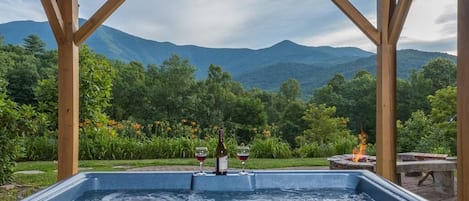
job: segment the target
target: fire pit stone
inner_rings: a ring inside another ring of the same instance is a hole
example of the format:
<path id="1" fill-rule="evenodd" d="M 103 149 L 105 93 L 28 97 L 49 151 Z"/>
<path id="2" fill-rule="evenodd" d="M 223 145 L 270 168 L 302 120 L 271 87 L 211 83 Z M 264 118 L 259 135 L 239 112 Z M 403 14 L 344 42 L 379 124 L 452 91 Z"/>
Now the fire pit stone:
<path id="1" fill-rule="evenodd" d="M 353 162 L 352 159 L 353 155 L 351 154 L 345 154 L 341 155 L 336 155 L 329 158 L 328 159 L 329 163 L 329 167 L 331 170 L 336 169 L 363 169 L 368 170 L 372 172 L 375 172 L 375 164 L 376 158 L 373 156 L 363 155 L 359 161 L 360 162 Z"/>

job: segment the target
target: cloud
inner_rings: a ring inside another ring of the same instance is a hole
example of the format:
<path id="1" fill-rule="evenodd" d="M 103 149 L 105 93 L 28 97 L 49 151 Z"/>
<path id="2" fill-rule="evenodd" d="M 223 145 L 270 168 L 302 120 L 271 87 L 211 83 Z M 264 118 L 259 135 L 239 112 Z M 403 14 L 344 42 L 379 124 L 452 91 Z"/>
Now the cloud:
<path id="1" fill-rule="evenodd" d="M 4 23 L 12 21 L 21 20 L 26 20 L 43 21 L 47 20 L 40 1 L 34 0 L 2 0 L 0 3 L 0 23 Z"/>
<path id="2" fill-rule="evenodd" d="M 414 38 L 401 38 L 401 39 L 398 44 L 398 48 L 401 49 L 415 49 L 427 51 L 432 51 L 445 52 L 451 54 L 456 55 L 456 51 L 457 47 L 456 43 L 457 37 L 455 36 L 450 36 L 448 37 L 435 40 L 425 40 Z"/>
<path id="3" fill-rule="evenodd" d="M 283 40 L 291 40 L 306 45 L 355 46 L 371 51 L 375 51 L 375 47 L 353 23 L 330 1 L 320 0 L 284 0 L 280 1 L 262 0 L 163 0 L 127 0 L 104 24 L 137 36 L 158 41 L 167 41 L 179 44 L 190 44 L 209 47 L 244 47 L 256 49 L 267 47 Z M 414 0 L 402 33 L 399 47 L 414 48 L 431 48 L 421 50 L 444 51 L 456 51 L 450 48 L 455 47 L 456 25 L 456 0 Z M 43 21 L 47 20 L 39 0 L 1 0 L 0 5 L 0 23 L 26 19 L 38 21 Z M 350 0 L 375 26 L 376 24 L 376 1 Z M 81 0 L 79 17 L 88 18 L 107 0 L 98 0 L 88 1 Z"/>

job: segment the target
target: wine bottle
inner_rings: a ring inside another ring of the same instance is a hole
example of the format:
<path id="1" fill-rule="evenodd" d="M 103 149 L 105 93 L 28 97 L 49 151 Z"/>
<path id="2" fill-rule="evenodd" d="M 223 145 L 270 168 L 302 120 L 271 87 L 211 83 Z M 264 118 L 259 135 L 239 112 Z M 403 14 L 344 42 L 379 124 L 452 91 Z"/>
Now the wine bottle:
<path id="1" fill-rule="evenodd" d="M 218 175 L 225 175 L 227 174 L 228 162 L 227 160 L 228 158 L 226 147 L 223 141 L 223 130 L 221 127 L 218 131 L 218 135 L 219 139 L 218 140 L 218 144 L 216 148 L 216 167 L 215 174 Z"/>

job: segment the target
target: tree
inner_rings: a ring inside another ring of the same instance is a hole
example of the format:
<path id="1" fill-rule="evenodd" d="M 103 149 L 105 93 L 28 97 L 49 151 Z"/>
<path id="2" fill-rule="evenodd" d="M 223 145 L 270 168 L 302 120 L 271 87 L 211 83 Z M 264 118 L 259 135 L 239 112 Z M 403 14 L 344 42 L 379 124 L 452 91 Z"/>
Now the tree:
<path id="1" fill-rule="evenodd" d="M 239 142 L 248 143 L 255 137 L 254 133 L 252 131 L 253 128 L 261 128 L 266 126 L 267 116 L 262 104 L 260 100 L 247 97 L 236 97 L 233 101 L 233 105 L 226 111 L 225 111 L 223 124 L 227 127 L 232 129 Z"/>
<path id="2" fill-rule="evenodd" d="M 228 72 L 224 72 L 220 66 L 210 65 L 207 79 L 198 83 L 196 89 L 194 89 L 196 97 L 194 103 L 197 111 L 194 115 L 200 122 L 201 126 L 220 125 L 229 120 L 229 113 L 237 98 L 233 91 L 238 91 L 235 93 L 240 93 L 239 90 L 244 91 L 233 84 L 231 76 Z"/>
<path id="3" fill-rule="evenodd" d="M 109 108 L 110 112 L 110 116 L 114 119 L 119 120 L 124 120 L 130 117 L 140 119 L 146 117 L 146 110 L 148 105 L 146 99 L 147 95 L 147 88 L 145 84 L 145 73 L 144 66 L 138 62 L 133 61 L 128 64 L 120 62 L 114 62 L 112 65 L 117 72 L 117 77 L 113 81 L 111 107 Z"/>
<path id="4" fill-rule="evenodd" d="M 27 52 L 34 55 L 39 55 L 44 53 L 45 51 L 45 44 L 37 35 L 33 34 L 28 36 L 24 39 L 24 45 L 23 45 Z"/>
<path id="5" fill-rule="evenodd" d="M 345 76 L 344 78 L 343 74 L 335 74 L 333 78 L 329 81 L 327 85 L 332 87 L 332 91 L 336 92 L 341 91 L 341 90 L 346 83 Z"/>
<path id="6" fill-rule="evenodd" d="M 80 95 L 80 121 L 87 119 L 94 121 L 99 121 L 98 119 L 102 118 L 105 110 L 110 105 L 112 82 L 115 72 L 109 65 L 107 61 L 104 57 L 97 55 L 86 46 L 82 46 L 80 49 L 80 79 L 79 83 Z M 39 81 L 38 85 L 35 89 L 35 94 L 38 99 L 39 111 L 48 114 L 50 121 L 55 122 L 54 125 L 57 126 L 57 114 L 58 88 L 57 77 L 53 76 Z"/>
<path id="7" fill-rule="evenodd" d="M 444 87 L 451 86 L 455 86 L 456 80 L 456 65 L 452 61 L 445 59 L 441 58 L 437 58 L 430 61 L 422 67 L 422 72 L 425 78 L 430 79 L 432 83 L 432 90 L 433 92 L 439 89 L 446 88 Z"/>
<path id="8" fill-rule="evenodd" d="M 112 93 L 112 81 L 115 75 L 115 71 L 110 66 L 105 58 L 96 54 L 86 46 L 82 46 L 80 50 L 80 118 L 83 122 L 86 118 L 92 120 L 103 113 L 106 108 L 110 106 L 110 101 Z"/>
<path id="9" fill-rule="evenodd" d="M 36 86 L 39 76 L 36 69 L 35 63 L 35 59 L 25 55 L 22 62 L 16 62 L 14 68 L 7 72 L 6 77 L 8 83 L 7 87 L 8 93 L 12 100 L 18 103 L 23 104 L 27 104 L 36 105 L 36 99 L 34 95 L 34 87 Z"/>
<path id="10" fill-rule="evenodd" d="M 431 104 L 432 110 L 431 108 L 430 118 L 439 132 L 437 136 L 433 137 L 437 140 L 444 141 L 446 146 L 440 146 L 446 148 L 452 154 L 456 154 L 457 150 L 456 141 L 457 130 L 456 125 L 457 120 L 456 111 L 456 87 L 452 86 L 447 87 L 436 91 L 434 96 L 429 96 L 428 98 Z"/>
<path id="11" fill-rule="evenodd" d="M 350 134 L 350 130 L 347 129 L 347 119 L 340 117 L 335 117 L 336 107 L 328 107 L 323 104 L 319 105 L 313 104 L 309 104 L 307 109 L 304 114 L 302 118 L 307 124 L 307 129 L 304 131 L 302 136 L 297 137 L 296 141 L 300 146 L 304 144 L 315 142 L 320 144 L 324 144 L 331 143 L 341 138 L 347 138 Z"/>
<path id="12" fill-rule="evenodd" d="M 301 135 L 306 128 L 307 127 L 306 123 L 303 118 L 302 118 L 305 112 L 307 105 L 302 101 L 293 101 L 289 103 L 283 111 L 281 117 L 281 121 L 278 122 L 279 126 L 279 130 L 281 131 L 282 138 L 289 143 L 292 147 L 296 146 L 295 138 Z"/>
<path id="13" fill-rule="evenodd" d="M 427 98 L 429 95 L 433 94 L 432 87 L 432 81 L 424 77 L 422 71 L 411 71 L 410 76 L 408 81 L 404 80 L 398 79 L 397 86 L 397 104 L 398 120 L 404 121 L 408 119 L 414 111 L 421 110 L 427 114 L 430 112 L 431 108 L 429 101 Z"/>
<path id="14" fill-rule="evenodd" d="M 343 77 L 340 75 L 335 75 L 333 79 L 325 86 L 315 91 L 314 95 L 311 102 L 317 104 L 325 104 L 330 107 L 335 106 L 337 109 L 337 116 L 348 117 L 349 121 L 348 128 L 352 130 L 353 133 L 360 133 L 361 129 L 364 129 L 367 134 L 368 132 L 368 140 L 371 144 L 375 142 L 376 100 L 376 80 L 369 71 L 359 71 L 352 80 L 343 81 Z"/>
<path id="15" fill-rule="evenodd" d="M 38 104 L 37 111 L 46 114 L 48 120 L 52 126 L 51 130 L 56 130 L 58 125 L 58 91 L 57 78 L 55 76 L 45 79 L 39 80 L 34 90 L 35 98 L 36 96 Z"/>
<path id="16" fill-rule="evenodd" d="M 282 84 L 280 88 L 280 94 L 284 97 L 289 101 L 295 100 L 297 98 L 301 96 L 301 87 L 299 83 L 296 79 L 291 78 L 289 79 L 283 83 Z"/>
<path id="17" fill-rule="evenodd" d="M 195 82 L 195 68 L 189 64 L 188 60 L 181 59 L 178 55 L 173 55 L 162 63 L 159 71 L 161 83 L 161 89 L 160 100 L 159 102 L 164 108 L 169 117 L 179 119 L 189 116 L 194 104 L 191 102 L 193 93 L 191 90 Z"/>
<path id="18" fill-rule="evenodd" d="M 424 112 L 420 110 L 412 113 L 409 119 L 403 123 L 400 121 L 398 121 L 397 126 L 397 152 L 415 152 L 420 140 L 432 130 L 432 122 Z"/>
<path id="19" fill-rule="evenodd" d="M 18 132 L 17 125 L 16 125 L 19 118 L 18 111 L 16 103 L 8 99 L 5 93 L 0 93 L 0 157 L 0 186 L 9 182 L 13 179 L 13 170 L 15 163 L 16 157 L 18 153 L 18 150 L 16 146 L 17 142 Z"/>

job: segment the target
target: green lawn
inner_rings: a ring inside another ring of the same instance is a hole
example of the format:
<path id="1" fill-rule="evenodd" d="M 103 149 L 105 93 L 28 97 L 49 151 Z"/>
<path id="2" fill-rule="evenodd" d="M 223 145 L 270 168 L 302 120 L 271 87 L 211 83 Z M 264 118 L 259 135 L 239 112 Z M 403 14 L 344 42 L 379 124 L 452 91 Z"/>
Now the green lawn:
<path id="1" fill-rule="evenodd" d="M 18 162 L 14 171 L 39 170 L 45 172 L 44 174 L 35 174 L 31 175 L 23 174 L 15 174 L 15 180 L 13 183 L 17 185 L 16 188 L 9 190 L 0 189 L 0 200 L 12 201 L 23 198 L 39 190 L 51 185 L 56 182 L 57 173 L 56 172 L 57 166 L 56 162 L 48 161 L 41 161 L 37 162 Z M 104 160 L 82 161 L 79 162 L 79 168 L 84 169 L 81 171 L 118 171 L 127 170 L 124 168 L 112 168 L 118 166 L 144 167 L 153 166 L 166 166 L 170 165 L 197 166 L 198 162 L 194 159 L 153 159 L 151 160 Z M 327 166 L 328 162 L 326 158 L 306 158 L 284 159 L 260 159 L 252 158 L 247 161 L 247 169 L 266 169 L 292 167 L 313 166 Z M 233 159 L 229 163 L 230 168 L 240 168 L 241 164 L 239 160 Z M 215 162 L 214 159 L 207 159 L 205 165 L 213 167 Z"/>

